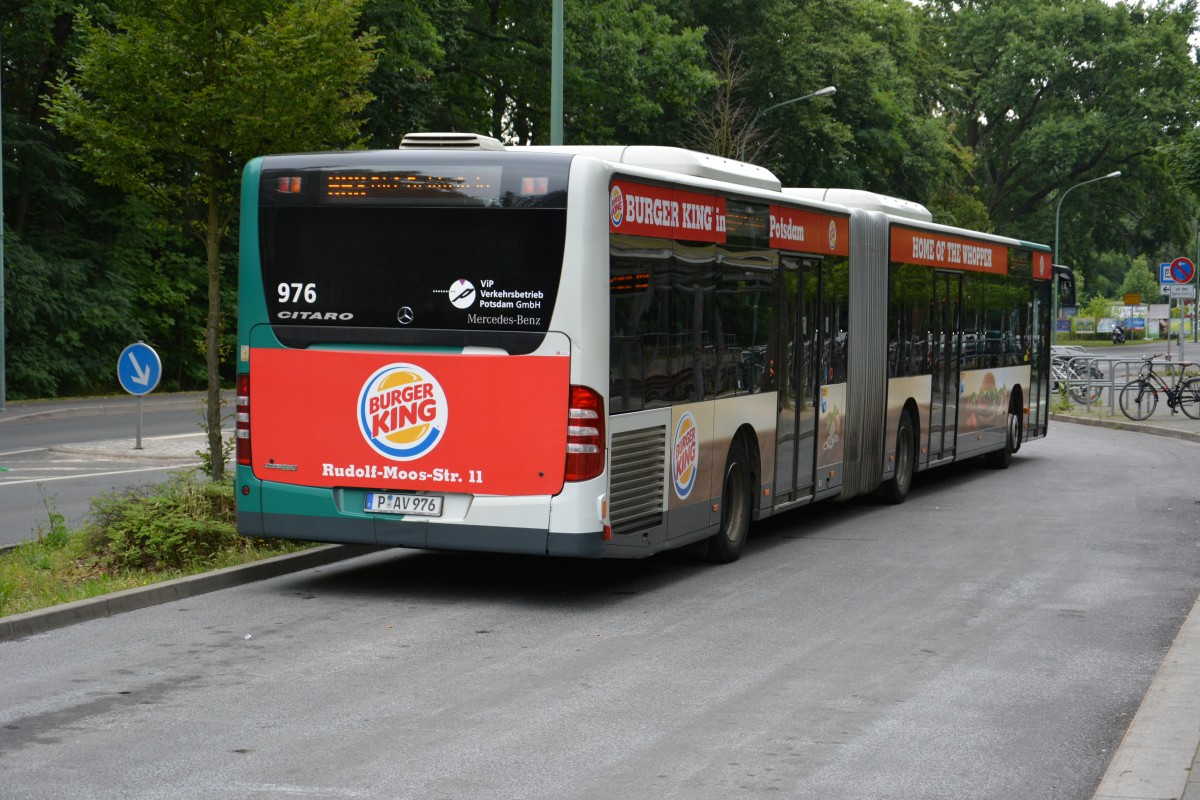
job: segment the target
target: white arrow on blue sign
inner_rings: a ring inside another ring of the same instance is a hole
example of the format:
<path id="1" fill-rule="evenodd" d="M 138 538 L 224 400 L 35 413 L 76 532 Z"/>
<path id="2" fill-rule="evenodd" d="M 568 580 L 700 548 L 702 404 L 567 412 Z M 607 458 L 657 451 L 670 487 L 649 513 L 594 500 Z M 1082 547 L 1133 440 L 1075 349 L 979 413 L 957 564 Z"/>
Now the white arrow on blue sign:
<path id="1" fill-rule="evenodd" d="M 162 369 L 160 358 L 154 349 L 146 344 L 139 342 L 128 346 L 122 352 L 118 360 L 117 371 L 119 381 L 122 388 L 129 393 L 135 395 L 146 395 L 156 388 L 161 377 Z"/>

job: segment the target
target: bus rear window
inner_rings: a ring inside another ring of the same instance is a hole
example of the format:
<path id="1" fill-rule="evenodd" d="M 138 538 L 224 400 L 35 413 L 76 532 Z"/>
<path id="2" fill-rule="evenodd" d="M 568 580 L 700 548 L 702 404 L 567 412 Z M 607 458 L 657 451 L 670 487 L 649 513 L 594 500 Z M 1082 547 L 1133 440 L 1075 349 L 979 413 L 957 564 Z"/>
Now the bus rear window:
<path id="1" fill-rule="evenodd" d="M 562 266 L 566 222 L 564 210 L 514 210 L 369 207 L 271 209 L 262 220 L 262 270 L 269 314 L 275 324 L 449 330 L 475 329 L 546 332 L 553 309 Z"/>
<path id="2" fill-rule="evenodd" d="M 357 329 L 392 330 L 404 340 L 446 344 L 486 342 L 479 335 L 438 337 L 429 332 L 500 332 L 538 334 L 548 331 L 561 272 L 566 232 L 566 161 L 526 159 L 517 164 L 460 163 L 424 156 L 421 164 L 406 164 L 414 155 L 385 153 L 366 164 L 313 165 L 300 157 L 284 157 L 264 167 L 260 190 L 260 254 L 267 309 L 273 325 Z M 356 341 L 349 329 L 335 340 Z M 305 337 L 314 342 L 321 337 L 315 330 Z"/>

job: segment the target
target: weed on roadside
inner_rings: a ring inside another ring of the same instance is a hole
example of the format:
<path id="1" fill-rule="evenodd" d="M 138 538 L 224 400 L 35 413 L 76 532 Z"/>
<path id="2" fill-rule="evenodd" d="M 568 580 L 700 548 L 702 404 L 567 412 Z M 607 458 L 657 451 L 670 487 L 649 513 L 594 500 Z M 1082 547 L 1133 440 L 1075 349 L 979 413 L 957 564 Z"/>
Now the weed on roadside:
<path id="1" fill-rule="evenodd" d="M 216 484 L 195 473 L 183 473 L 164 483 L 126 489 L 95 497 L 89 519 L 80 530 L 71 530 L 51 499 L 43 495 L 49 523 L 38 528 L 38 537 L 0 554 L 0 616 L 10 615 L 301 550 L 309 545 L 272 540 L 255 540 L 240 536 L 236 530 L 236 512 L 231 479 Z"/>

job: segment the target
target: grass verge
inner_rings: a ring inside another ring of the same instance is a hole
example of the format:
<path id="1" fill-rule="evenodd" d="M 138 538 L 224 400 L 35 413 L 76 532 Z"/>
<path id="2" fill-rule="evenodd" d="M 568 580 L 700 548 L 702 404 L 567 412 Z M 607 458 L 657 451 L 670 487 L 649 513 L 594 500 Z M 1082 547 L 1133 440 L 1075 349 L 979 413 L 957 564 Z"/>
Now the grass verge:
<path id="1" fill-rule="evenodd" d="M 166 483 L 131 488 L 99 496 L 93 502 L 90 520 L 79 530 L 69 530 L 50 498 L 46 498 L 48 524 L 39 528 L 38 537 L 0 554 L 0 616 L 12 615 L 302 550 L 312 545 L 276 540 L 249 539 L 238 535 L 232 479 L 216 484 L 196 473 L 182 473 Z"/>

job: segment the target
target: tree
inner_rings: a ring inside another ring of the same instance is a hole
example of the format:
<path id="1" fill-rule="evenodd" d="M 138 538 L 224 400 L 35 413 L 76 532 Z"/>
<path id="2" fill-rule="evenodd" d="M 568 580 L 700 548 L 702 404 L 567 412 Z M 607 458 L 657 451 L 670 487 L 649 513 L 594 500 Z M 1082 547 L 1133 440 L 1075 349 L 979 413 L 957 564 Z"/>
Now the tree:
<path id="1" fill-rule="evenodd" d="M 436 77 L 447 69 L 446 54 L 447 42 L 454 43 L 462 38 L 462 22 L 465 17 L 469 0 L 366 0 L 360 23 L 361 29 L 371 31 L 379 38 L 379 53 L 377 66 L 371 76 L 367 87 L 374 98 L 366 110 L 367 118 L 364 128 L 372 148 L 395 148 L 407 132 L 432 130 L 432 123 L 443 105 Z"/>
<path id="2" fill-rule="evenodd" d="M 691 111 L 714 80 L 705 65 L 703 31 L 682 26 L 652 3 L 635 0 L 566 0 L 564 27 L 564 139 L 571 144 L 680 143 Z M 549 144 L 551 6 L 542 0 L 467 0 L 464 13 L 441 30 L 445 60 L 433 70 L 441 106 L 427 121 L 434 129 L 480 132 L 514 144 Z"/>
<path id="3" fill-rule="evenodd" d="M 716 91 L 698 112 L 694 128 L 720 130 L 740 141 L 745 158 L 774 170 L 785 186 L 828 186 L 867 189 L 903 197 L 934 206 L 940 221 L 973 223 L 985 218 L 969 194 L 970 153 L 956 140 L 943 118 L 929 113 L 926 91 L 933 69 L 920 45 L 918 17 L 905 0 L 696 0 L 684 20 L 687 25 L 707 27 L 711 58 L 721 79 Z M 829 85 L 837 86 L 837 95 L 780 105 Z"/>
<path id="4" fill-rule="evenodd" d="M 1136 294 L 1141 296 L 1144 302 L 1149 302 L 1150 299 L 1159 297 L 1159 283 L 1147 256 L 1141 255 L 1132 261 L 1119 290 L 1120 295 Z"/>
<path id="5" fill-rule="evenodd" d="M 74 146 L 47 123 L 46 93 L 56 73 L 68 67 L 77 50 L 71 34 L 74 11 L 90 4 L 65 0 L 8 0 L 0 5 L 0 34 L 3 38 L 3 88 L 4 170 L 6 377 L 10 397 L 54 396 L 60 393 L 84 393 L 105 390 L 104 379 L 112 377 L 112 359 L 123 344 L 141 336 L 136 287 L 123 263 L 133 254 L 123 241 L 128 216 L 112 212 L 126 203 L 122 194 L 96 186 L 66 155 Z"/>
<path id="6" fill-rule="evenodd" d="M 1196 1 L 1110 4 L 1100 0 L 924 0 L 926 50 L 937 55 L 937 73 L 945 77 L 935 107 L 974 157 L 974 182 L 998 232 L 1043 241 L 1053 238 L 1055 200 L 1072 185 L 1119 168 L 1123 178 L 1089 187 L 1087 199 L 1073 197 L 1062 213 L 1063 246 L 1080 264 L 1089 253 L 1106 250 L 1140 252 L 1187 235 L 1192 208 L 1164 153 L 1197 121 L 1196 66 L 1188 40 L 1196 25 Z"/>
<path id="7" fill-rule="evenodd" d="M 688 146 L 699 151 L 758 164 L 763 157 L 770 142 L 770 135 L 756 125 L 758 115 L 749 108 L 744 98 L 744 88 L 752 75 L 733 35 L 719 32 L 710 45 L 710 57 L 717 81 L 710 104 L 698 108 L 693 116 L 694 128 L 685 141 Z"/>
<path id="8" fill-rule="evenodd" d="M 208 279 L 205 335 L 208 449 L 214 480 L 223 476 L 224 454 L 221 435 L 220 372 L 222 338 L 221 247 L 238 211 L 238 184 L 241 168 L 249 158 L 270 151 L 292 151 L 353 144 L 360 124 L 355 118 L 371 98 L 361 88 L 374 65 L 373 37 L 356 32 L 361 0 L 125 0 L 110 19 L 81 14 L 77 22 L 84 44 L 73 75 L 59 77 L 49 119 L 63 132 L 82 142 L 76 157 L 103 184 L 115 186 L 151 204 L 203 244 Z"/>

